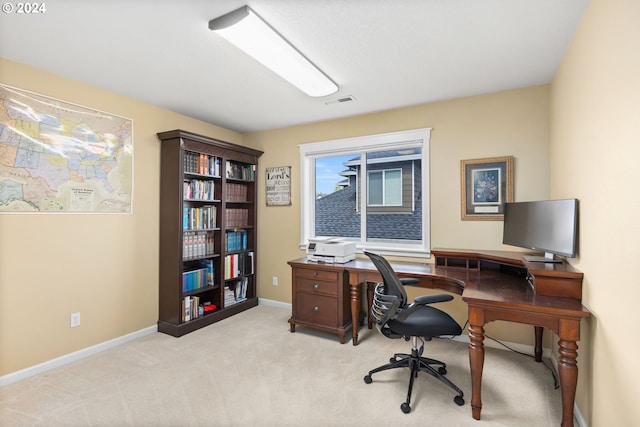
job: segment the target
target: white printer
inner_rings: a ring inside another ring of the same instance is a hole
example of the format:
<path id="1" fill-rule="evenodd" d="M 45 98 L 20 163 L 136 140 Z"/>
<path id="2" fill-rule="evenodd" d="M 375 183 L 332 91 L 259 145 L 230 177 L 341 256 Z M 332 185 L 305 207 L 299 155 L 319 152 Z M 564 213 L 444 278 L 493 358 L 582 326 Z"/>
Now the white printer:
<path id="1" fill-rule="evenodd" d="M 314 262 L 335 263 L 346 263 L 355 259 L 356 243 L 346 241 L 336 238 L 326 238 L 324 239 L 310 239 L 307 248 L 307 259 Z"/>

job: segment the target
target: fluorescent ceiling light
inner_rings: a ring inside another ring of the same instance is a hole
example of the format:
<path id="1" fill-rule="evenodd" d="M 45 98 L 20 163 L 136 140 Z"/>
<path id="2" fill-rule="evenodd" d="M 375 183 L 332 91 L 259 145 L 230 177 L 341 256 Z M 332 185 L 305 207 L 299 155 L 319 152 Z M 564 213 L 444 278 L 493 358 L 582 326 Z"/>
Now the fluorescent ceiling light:
<path id="1" fill-rule="evenodd" d="M 244 6 L 209 22 L 209 28 L 295 86 L 310 96 L 317 97 L 324 96 L 334 93 L 338 90 L 338 86 L 282 37 L 253 11 L 248 6 Z"/>

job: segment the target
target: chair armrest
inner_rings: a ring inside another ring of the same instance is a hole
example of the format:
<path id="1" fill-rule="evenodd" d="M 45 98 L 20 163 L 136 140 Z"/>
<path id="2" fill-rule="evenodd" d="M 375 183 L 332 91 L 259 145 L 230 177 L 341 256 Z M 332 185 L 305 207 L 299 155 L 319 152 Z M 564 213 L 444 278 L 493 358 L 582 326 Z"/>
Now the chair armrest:
<path id="1" fill-rule="evenodd" d="M 399 278 L 399 279 L 403 286 L 415 286 L 419 285 L 420 281 L 420 279 L 416 278 Z"/>
<path id="2" fill-rule="evenodd" d="M 415 298 L 414 303 L 418 305 L 425 305 L 442 302 L 452 301 L 454 296 L 446 294 L 438 294 L 436 295 L 422 295 Z"/>
<path id="3" fill-rule="evenodd" d="M 431 304 L 441 302 L 445 302 L 453 300 L 453 296 L 446 294 L 438 294 L 436 295 L 422 295 L 415 298 L 414 302 L 401 311 L 398 315 L 398 319 L 402 321 L 406 320 L 406 318 L 420 307 Z"/>

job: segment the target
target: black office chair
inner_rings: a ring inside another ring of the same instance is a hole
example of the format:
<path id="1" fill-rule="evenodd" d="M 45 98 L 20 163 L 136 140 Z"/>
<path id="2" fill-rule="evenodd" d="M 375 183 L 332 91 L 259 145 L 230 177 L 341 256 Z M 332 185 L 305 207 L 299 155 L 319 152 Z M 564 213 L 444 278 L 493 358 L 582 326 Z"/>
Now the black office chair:
<path id="1" fill-rule="evenodd" d="M 425 372 L 440 380 L 458 393 L 454 398 L 454 402 L 458 405 L 464 405 L 463 392 L 445 376 L 447 372 L 445 363 L 421 356 L 424 349 L 424 340 L 419 350 L 417 346 L 418 338 L 430 341 L 433 337 L 446 336 L 456 336 L 461 334 L 462 330 L 459 324 L 448 314 L 436 308 L 427 305 L 435 303 L 449 301 L 454 298 L 448 294 L 418 296 L 412 304 L 408 304 L 407 295 L 404 288 L 405 284 L 417 283 L 418 279 L 399 279 L 390 265 L 384 257 L 373 253 L 365 252 L 375 265 L 383 279 L 383 283 L 378 283 L 375 289 L 371 314 L 379 331 L 388 338 L 403 338 L 407 341 L 412 338 L 412 345 L 411 354 L 394 354 L 389 363 L 381 366 L 370 371 L 364 378 L 365 383 L 369 384 L 373 381 L 371 375 L 378 372 L 398 368 L 410 368 L 410 378 L 406 402 L 402 403 L 401 409 L 405 414 L 411 411 L 410 402 L 414 379 L 420 371 Z"/>

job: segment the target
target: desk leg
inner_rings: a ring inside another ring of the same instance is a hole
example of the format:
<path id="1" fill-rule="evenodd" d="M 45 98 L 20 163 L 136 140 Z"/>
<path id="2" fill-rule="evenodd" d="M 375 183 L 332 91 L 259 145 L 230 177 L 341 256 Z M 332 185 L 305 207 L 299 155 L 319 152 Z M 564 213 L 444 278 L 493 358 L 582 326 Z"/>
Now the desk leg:
<path id="1" fill-rule="evenodd" d="M 559 339 L 559 360 L 558 367 L 561 390 L 562 398 L 562 427 L 573 427 L 573 409 L 577 383 L 578 375 L 577 360 L 577 351 L 578 347 L 575 341 Z"/>
<path id="2" fill-rule="evenodd" d="M 483 343 L 484 337 L 484 313 L 482 309 L 476 309 L 469 306 L 469 336 L 470 340 L 469 349 L 470 368 L 471 374 L 472 388 L 471 405 L 473 418 L 479 421 L 482 407 L 481 395 L 482 375 L 484 360 L 484 347 Z"/>
<path id="3" fill-rule="evenodd" d="M 543 353 L 542 346 L 543 334 L 544 330 L 543 327 L 538 326 L 534 326 L 535 336 L 535 342 L 534 353 L 535 361 L 537 362 L 541 362 L 542 360 L 542 351 Z"/>
<path id="4" fill-rule="evenodd" d="M 376 283 L 372 282 L 366 282 L 367 307 L 368 309 L 367 313 L 368 325 L 368 329 L 372 329 L 373 325 L 373 320 L 371 315 L 371 311 L 373 303 L 374 289 L 376 285 Z"/>
<path id="5" fill-rule="evenodd" d="M 361 303 L 360 300 L 360 283 L 350 283 L 351 301 L 352 328 L 352 342 L 354 346 L 358 344 L 358 334 L 359 316 Z"/>

